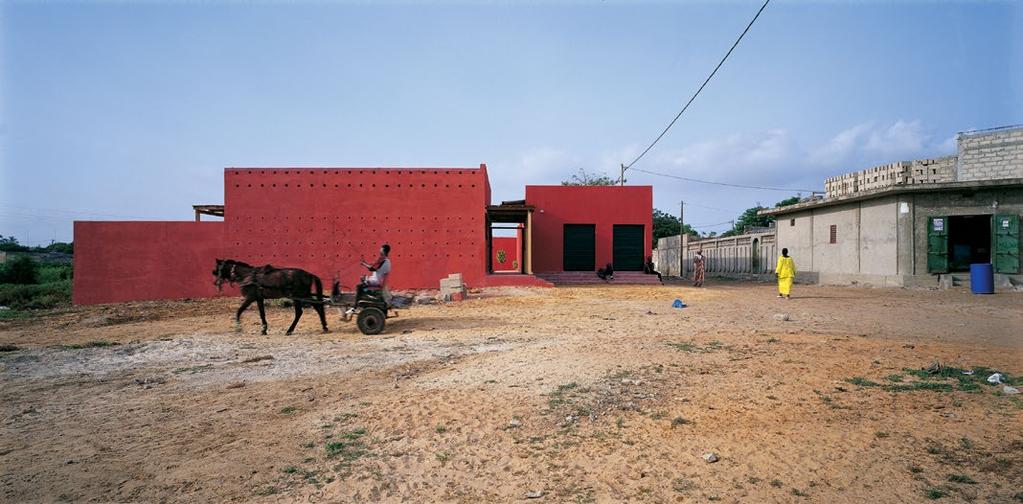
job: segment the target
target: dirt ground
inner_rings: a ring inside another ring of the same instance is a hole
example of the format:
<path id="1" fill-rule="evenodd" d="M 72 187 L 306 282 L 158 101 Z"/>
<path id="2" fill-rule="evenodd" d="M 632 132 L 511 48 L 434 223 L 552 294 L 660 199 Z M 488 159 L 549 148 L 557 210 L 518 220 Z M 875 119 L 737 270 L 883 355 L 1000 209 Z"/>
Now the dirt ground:
<path id="1" fill-rule="evenodd" d="M 770 284 L 724 283 L 697 289 L 682 286 L 495 289 L 461 303 L 414 306 L 389 321 L 384 335 L 365 337 L 331 313 L 331 333 L 322 335 L 309 311 L 293 337 L 282 335 L 293 313 L 287 307 L 270 310 L 270 336 L 260 336 L 256 313 L 246 313 L 242 333 L 233 331 L 234 299 L 82 307 L 0 325 L 0 417 L 0 500 L 7 502 L 700 502 L 1019 502 L 1023 497 L 1023 400 L 984 380 L 997 369 L 1018 385 L 1023 374 L 1023 294 L 974 296 L 966 292 L 796 286 L 794 300 L 777 300 Z M 936 361 L 946 367 L 934 374 L 921 371 Z M 682 310 L 670 307 L 676 297 L 690 305 Z M 720 460 L 711 464 L 702 457 L 712 451 Z"/>

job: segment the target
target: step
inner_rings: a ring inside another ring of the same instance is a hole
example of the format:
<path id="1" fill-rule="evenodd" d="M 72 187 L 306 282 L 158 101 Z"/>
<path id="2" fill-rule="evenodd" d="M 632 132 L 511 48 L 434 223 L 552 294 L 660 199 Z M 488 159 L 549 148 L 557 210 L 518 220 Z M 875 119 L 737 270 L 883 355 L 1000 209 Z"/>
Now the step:
<path id="1" fill-rule="evenodd" d="M 533 275 L 519 274 L 498 273 L 486 275 L 484 282 L 486 287 L 553 287 L 554 284 L 546 280 Z"/>
<path id="2" fill-rule="evenodd" d="M 574 272 L 562 272 L 540 273 L 535 275 L 557 285 L 599 285 L 603 284 L 624 285 L 659 285 L 661 284 L 656 275 L 650 275 L 640 272 L 629 271 L 627 272 L 616 272 L 614 280 L 605 282 L 598 277 L 595 272 Z"/>

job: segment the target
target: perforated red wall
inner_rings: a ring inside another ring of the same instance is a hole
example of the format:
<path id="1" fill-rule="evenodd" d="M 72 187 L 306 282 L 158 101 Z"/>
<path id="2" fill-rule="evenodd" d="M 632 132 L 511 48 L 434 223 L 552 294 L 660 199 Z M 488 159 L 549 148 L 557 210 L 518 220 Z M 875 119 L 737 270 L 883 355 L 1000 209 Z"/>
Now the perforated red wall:
<path id="1" fill-rule="evenodd" d="M 644 224 L 644 257 L 652 255 L 652 186 L 526 186 L 525 195 L 526 203 L 535 206 L 533 214 L 533 250 L 532 263 L 534 272 L 557 272 L 563 270 L 563 224 L 595 224 L 595 264 L 598 268 L 613 261 L 613 224 Z"/>
<path id="2" fill-rule="evenodd" d="M 485 268 L 485 213 L 489 192 L 485 164 L 478 169 L 453 168 L 347 169 L 232 168 L 225 171 L 225 217 L 229 247 L 234 258 L 254 264 L 270 264 L 303 268 L 327 280 L 339 271 L 344 285 L 351 286 L 367 271 L 357 264 L 361 255 L 370 260 L 376 258 L 381 243 L 391 244 L 392 272 L 388 282 L 394 288 L 437 288 L 440 279 L 451 273 L 461 273 L 468 285 L 482 285 Z"/>
<path id="3" fill-rule="evenodd" d="M 391 244 L 392 273 L 388 284 L 394 288 L 437 288 L 440 278 L 458 272 L 469 286 L 483 286 L 486 267 L 485 208 L 489 203 L 490 190 L 485 164 L 476 169 L 458 168 L 335 168 L 331 169 L 237 168 L 225 169 L 225 218 L 223 222 L 75 222 L 74 304 L 216 296 L 212 274 L 216 257 L 233 258 L 257 265 L 266 264 L 303 268 L 321 277 L 327 290 L 334 274 L 341 273 L 342 284 L 350 288 L 367 271 L 358 264 L 359 258 L 374 259 L 382 242 Z"/>

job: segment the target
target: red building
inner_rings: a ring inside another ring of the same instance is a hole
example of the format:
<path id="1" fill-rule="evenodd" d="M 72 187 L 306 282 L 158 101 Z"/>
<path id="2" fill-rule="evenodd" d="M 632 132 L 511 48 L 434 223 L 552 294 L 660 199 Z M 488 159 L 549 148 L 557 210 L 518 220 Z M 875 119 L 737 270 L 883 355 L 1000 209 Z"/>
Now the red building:
<path id="1" fill-rule="evenodd" d="M 338 274 L 349 289 L 365 271 L 358 264 L 359 257 L 374 258 L 381 243 L 390 243 L 393 271 L 388 283 L 395 288 L 436 288 L 440 279 L 458 271 L 470 287 L 501 285 L 551 285 L 531 274 L 597 266 L 614 261 L 619 269 L 639 269 L 651 248 L 652 190 L 649 186 L 608 187 L 526 186 L 526 200 L 490 206 L 491 192 L 485 164 L 477 168 L 226 168 L 224 205 L 196 206 L 196 222 L 75 222 L 73 302 L 79 304 L 217 296 L 212 274 L 215 258 L 233 258 L 250 263 L 304 268 L 326 280 Z M 519 230 L 515 248 L 494 237 L 506 251 L 506 267 L 496 263 L 491 228 L 508 225 Z M 200 222 L 199 213 L 222 215 L 224 221 Z M 514 259 L 520 271 L 495 275 L 494 270 L 508 270 Z"/>

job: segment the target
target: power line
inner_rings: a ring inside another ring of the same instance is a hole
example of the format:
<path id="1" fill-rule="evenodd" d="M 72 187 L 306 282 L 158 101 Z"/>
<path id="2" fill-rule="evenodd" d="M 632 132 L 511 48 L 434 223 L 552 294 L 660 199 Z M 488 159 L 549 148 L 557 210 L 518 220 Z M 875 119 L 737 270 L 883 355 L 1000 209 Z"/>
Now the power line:
<path id="1" fill-rule="evenodd" d="M 767 6 L 770 0 L 766 0 L 750 22 L 736 40 L 728 51 L 698 89 L 680 111 L 648 147 L 631 162 L 627 165 L 623 167 L 623 171 L 629 169 L 647 153 L 668 131 L 684 113 L 720 68 L 740 42 Z"/>
<path id="2" fill-rule="evenodd" d="M 725 209 L 721 208 L 708 206 L 699 204 L 691 203 L 682 203 L 686 206 L 692 206 L 712 210 L 726 212 L 733 212 L 734 210 Z"/>
<path id="3" fill-rule="evenodd" d="M 704 180 L 686 177 L 640 169 L 632 169 L 639 172 L 681 180 L 690 182 L 739 188 L 765 190 L 785 192 L 797 192 L 818 193 L 822 191 L 817 190 L 793 188 L 783 188 L 737 184 L 711 181 Z"/>
<path id="4" fill-rule="evenodd" d="M 693 225 L 688 225 L 692 228 L 703 228 L 714 227 L 726 224 L 729 224 L 735 222 L 732 220 L 728 220 L 730 221 L 726 221 L 718 223 L 713 224 Z"/>
<path id="5" fill-rule="evenodd" d="M 72 215 L 89 216 L 110 217 L 131 219 L 154 220 L 154 218 L 119 214 L 111 214 L 91 212 L 42 208 L 27 207 L 23 206 L 4 204 L 0 204 L 2 206 L 17 210 L 24 210 L 34 212 L 46 212 Z"/>

